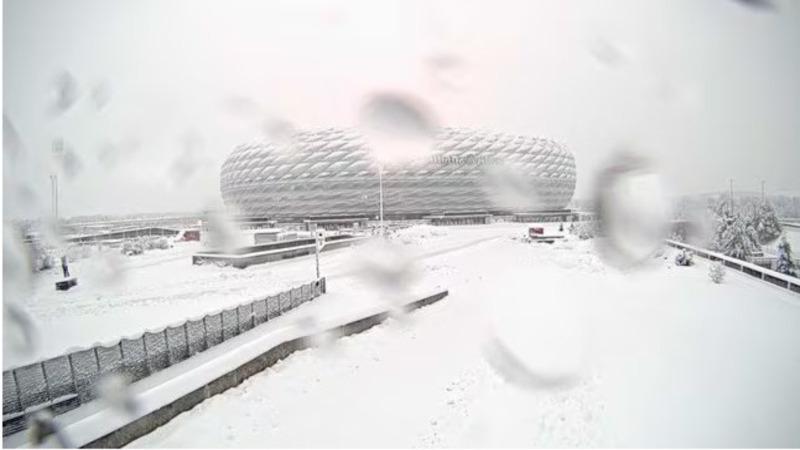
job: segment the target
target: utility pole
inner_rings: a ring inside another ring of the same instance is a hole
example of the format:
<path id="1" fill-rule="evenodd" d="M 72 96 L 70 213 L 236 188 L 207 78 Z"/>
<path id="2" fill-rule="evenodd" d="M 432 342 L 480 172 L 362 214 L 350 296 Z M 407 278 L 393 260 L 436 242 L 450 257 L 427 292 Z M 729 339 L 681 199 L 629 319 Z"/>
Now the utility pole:
<path id="1" fill-rule="evenodd" d="M 382 172 L 382 165 L 379 165 L 378 169 L 379 175 L 379 207 L 380 229 L 380 234 L 382 238 L 384 235 L 384 216 L 383 195 Z"/>
<path id="2" fill-rule="evenodd" d="M 733 180 L 731 177 L 730 182 L 730 202 L 731 206 L 730 207 L 730 212 L 732 216 L 734 212 L 733 209 L 734 202 L 733 189 Z"/>
<path id="3" fill-rule="evenodd" d="M 762 203 L 765 203 L 765 182 L 763 179 L 761 182 L 761 189 Z"/>

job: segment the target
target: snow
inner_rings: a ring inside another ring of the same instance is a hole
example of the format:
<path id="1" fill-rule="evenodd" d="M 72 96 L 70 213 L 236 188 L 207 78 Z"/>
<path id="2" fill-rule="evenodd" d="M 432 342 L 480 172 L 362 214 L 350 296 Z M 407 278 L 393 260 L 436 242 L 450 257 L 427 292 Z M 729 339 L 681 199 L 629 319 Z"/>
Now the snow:
<path id="1" fill-rule="evenodd" d="M 200 242 L 176 242 L 172 249 L 147 251 L 143 254 L 128 257 L 120 254 L 118 249 L 108 248 L 88 258 L 69 262 L 70 273 L 78 278 L 78 286 L 67 291 L 55 291 L 54 282 L 61 279 L 60 267 L 36 274 L 33 281 L 34 294 L 20 302 L 36 323 L 39 347 L 36 352 L 19 353 L 4 347 L 3 360 L 4 370 L 100 343 L 113 343 L 122 337 L 137 336 L 147 330 L 154 330 L 280 292 L 312 281 L 316 275 L 313 255 L 239 269 L 212 265 L 192 265 L 191 255 L 205 249 Z M 361 280 L 355 278 L 360 253 L 358 247 L 329 250 L 320 254 L 321 274 L 329 278 L 328 283 L 354 289 L 363 289 Z M 415 257 L 457 250 L 465 245 L 499 236 L 503 231 L 493 230 L 466 229 L 453 236 L 440 236 L 434 241 L 421 241 L 409 246 Z M 437 284 L 434 275 L 431 281 L 419 280 L 432 286 Z"/>
<path id="2" fill-rule="evenodd" d="M 675 267 L 671 248 L 636 271 L 621 272 L 603 265 L 590 241 L 566 240 L 551 245 L 523 243 L 527 224 L 498 224 L 484 226 L 444 227 L 440 234 L 412 228 L 394 240 L 414 254 L 421 273 L 414 285 L 420 290 L 446 287 L 451 294 L 440 302 L 361 333 L 336 340 L 322 348 L 303 350 L 172 420 L 164 426 L 130 444 L 134 447 L 594 446 L 799 446 L 800 438 L 800 306 L 800 297 L 732 270 L 720 285 L 708 280 L 708 262 L 696 258 L 694 267 Z M 305 305 L 318 321 L 338 312 L 349 299 L 370 303 L 374 292 L 357 267 L 358 247 L 329 253 L 323 259 L 323 273 L 329 274 L 329 294 Z M 286 280 L 314 267 L 300 260 L 252 271 Z M 212 289 L 220 292 L 229 285 L 217 282 Z"/>

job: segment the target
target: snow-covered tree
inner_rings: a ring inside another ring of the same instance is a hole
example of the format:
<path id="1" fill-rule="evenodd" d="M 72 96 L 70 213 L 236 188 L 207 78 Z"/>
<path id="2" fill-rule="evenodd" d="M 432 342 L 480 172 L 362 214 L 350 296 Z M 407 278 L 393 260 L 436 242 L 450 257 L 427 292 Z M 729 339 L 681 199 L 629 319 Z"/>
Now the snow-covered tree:
<path id="1" fill-rule="evenodd" d="M 734 210 L 731 206 L 731 202 L 724 198 L 722 201 L 718 203 L 714 210 L 717 216 L 717 221 L 712 245 L 712 249 L 732 257 L 740 259 L 744 259 L 759 252 L 760 250 L 758 235 L 749 218 L 744 215 L 741 210 Z"/>
<path id="2" fill-rule="evenodd" d="M 794 261 L 791 246 L 784 235 L 777 247 L 778 253 L 777 259 L 775 263 L 775 270 L 784 274 L 797 277 L 798 275 L 798 268 Z"/>
<path id="3" fill-rule="evenodd" d="M 713 239 L 710 246 L 713 251 L 724 252 L 725 248 L 723 238 L 728 228 L 734 219 L 732 211 L 725 199 L 723 199 L 710 208 L 712 211 L 715 219 Z"/>
<path id="4" fill-rule="evenodd" d="M 751 204 L 749 217 L 751 226 L 755 229 L 760 244 L 767 244 L 773 241 L 779 237 L 782 230 L 774 209 L 770 203 L 766 201 L 758 201 Z"/>
<path id="5" fill-rule="evenodd" d="M 717 284 L 721 283 L 725 275 L 725 267 L 721 261 L 716 261 L 710 265 L 709 272 L 710 279 Z"/>
<path id="6" fill-rule="evenodd" d="M 724 254 L 739 259 L 744 259 L 759 252 L 760 248 L 757 234 L 754 228 L 747 222 L 746 218 L 740 215 L 736 215 L 731 223 L 726 228 L 721 237 L 721 243 Z"/>

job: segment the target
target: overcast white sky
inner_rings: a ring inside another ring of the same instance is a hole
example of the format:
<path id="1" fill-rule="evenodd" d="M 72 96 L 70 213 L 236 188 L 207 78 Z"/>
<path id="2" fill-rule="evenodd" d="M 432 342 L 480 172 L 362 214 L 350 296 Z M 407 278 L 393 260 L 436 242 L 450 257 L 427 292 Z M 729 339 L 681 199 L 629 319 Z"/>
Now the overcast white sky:
<path id="1" fill-rule="evenodd" d="M 775 9 L 752 8 L 731 0 L 472 2 L 305 1 L 89 0 L 5 0 L 3 4 L 3 112 L 18 134 L 29 155 L 9 166 L 8 152 L 4 151 L 4 213 L 8 216 L 46 210 L 49 204 L 48 169 L 45 165 L 53 139 L 61 137 L 73 147 L 83 167 L 74 179 L 63 181 L 61 208 L 63 215 L 188 210 L 219 205 L 219 166 L 235 145 L 262 136 L 263 122 L 269 118 L 288 120 L 298 128 L 354 126 L 358 109 L 370 92 L 392 90 L 422 98 L 436 114 L 441 125 L 473 127 L 552 138 L 565 144 L 577 158 L 579 197 L 588 196 L 597 166 L 620 144 L 651 156 L 676 194 L 725 189 L 731 176 L 739 189 L 758 190 L 762 178 L 771 192 L 799 192 L 800 182 L 800 2 L 775 0 Z M 54 77 L 65 69 L 74 75 L 79 89 L 77 103 L 58 116 L 50 110 Z M 21 200 L 8 192 L 8 176 L 23 176 L 39 201 Z M 89 93 L 101 82 L 110 94 L 107 105 L 97 109 Z M 175 160 L 197 162 L 179 169 L 192 175 L 176 183 Z"/>

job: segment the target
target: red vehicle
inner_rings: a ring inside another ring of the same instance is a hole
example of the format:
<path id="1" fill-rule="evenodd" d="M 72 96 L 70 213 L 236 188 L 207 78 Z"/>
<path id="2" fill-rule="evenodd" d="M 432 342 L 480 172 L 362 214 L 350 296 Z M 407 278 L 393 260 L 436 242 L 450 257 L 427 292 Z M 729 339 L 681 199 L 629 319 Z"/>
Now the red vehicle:
<path id="1" fill-rule="evenodd" d="M 180 240 L 185 241 L 199 241 L 200 239 L 200 230 L 186 230 Z"/>
<path id="2" fill-rule="evenodd" d="M 535 238 L 543 235 L 544 233 L 544 228 L 542 227 L 529 227 L 529 237 L 531 238 Z"/>

